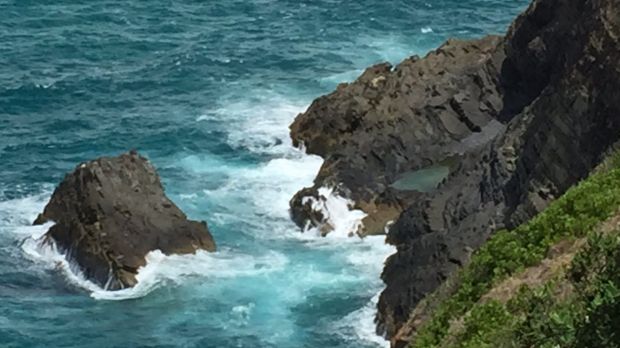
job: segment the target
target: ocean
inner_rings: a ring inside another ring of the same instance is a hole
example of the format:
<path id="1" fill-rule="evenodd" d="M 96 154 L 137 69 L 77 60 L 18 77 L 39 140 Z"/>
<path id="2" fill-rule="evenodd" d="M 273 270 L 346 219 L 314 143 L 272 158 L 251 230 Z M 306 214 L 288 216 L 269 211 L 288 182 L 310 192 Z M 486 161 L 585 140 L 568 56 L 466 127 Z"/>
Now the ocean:
<path id="1" fill-rule="evenodd" d="M 368 348 L 389 346 L 374 330 L 375 303 L 383 285 L 380 279 L 384 259 L 395 251 L 378 236 L 362 240 L 337 233 L 324 238 L 311 231 L 303 233 L 289 219 L 288 202 L 296 191 L 311 184 L 323 160 L 291 146 L 287 127 L 315 98 L 334 89 L 338 83 L 354 80 L 367 66 L 384 61 L 395 63 L 413 54 L 423 55 L 450 37 L 467 38 L 505 32 L 511 20 L 528 5 L 525 0 L 351 1 L 319 0 L 138 1 L 101 0 L 16 1 L 0 0 L 0 347 L 351 347 Z M 219 248 L 216 253 L 173 257 L 152 252 L 135 288 L 113 292 L 100 289 L 76 274 L 58 252 L 39 247 L 38 240 L 48 226 L 30 226 L 45 205 L 57 183 L 80 162 L 105 155 L 116 155 L 135 148 L 155 164 L 170 198 L 194 220 L 207 220 Z"/>

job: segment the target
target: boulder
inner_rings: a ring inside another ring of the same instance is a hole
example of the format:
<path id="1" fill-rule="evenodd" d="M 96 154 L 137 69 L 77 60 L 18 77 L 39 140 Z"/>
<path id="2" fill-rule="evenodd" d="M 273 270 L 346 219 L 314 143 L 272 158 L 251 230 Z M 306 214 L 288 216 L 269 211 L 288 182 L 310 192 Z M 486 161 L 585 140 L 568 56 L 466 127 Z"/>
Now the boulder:
<path id="1" fill-rule="evenodd" d="M 54 243 L 70 262 L 76 263 L 86 278 L 108 290 L 115 290 L 135 286 L 138 269 L 146 264 L 145 257 L 150 251 L 159 250 L 165 254 L 181 254 L 194 253 L 198 250 L 215 251 L 216 246 L 205 222 L 191 221 L 165 194 L 160 180 L 154 168 L 147 159 L 133 151 L 116 157 L 104 157 L 78 165 L 73 172 L 67 175 L 54 192 L 48 204 L 34 223 L 41 224 L 51 221 L 55 223 L 45 235 L 45 241 Z"/>

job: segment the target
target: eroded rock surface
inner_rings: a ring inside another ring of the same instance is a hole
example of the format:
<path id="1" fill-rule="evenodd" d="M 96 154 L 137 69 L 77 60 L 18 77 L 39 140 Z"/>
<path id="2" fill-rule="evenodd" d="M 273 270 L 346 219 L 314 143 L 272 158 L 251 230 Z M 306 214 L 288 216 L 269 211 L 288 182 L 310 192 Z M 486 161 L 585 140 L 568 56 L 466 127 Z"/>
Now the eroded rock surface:
<path id="1" fill-rule="evenodd" d="M 135 286 L 137 270 L 146 263 L 145 257 L 150 251 L 160 250 L 165 254 L 180 254 L 193 253 L 200 249 L 215 252 L 215 244 L 205 222 L 192 221 L 171 201 L 166 197 L 160 180 L 154 168 L 146 159 L 134 152 L 115 157 L 105 157 L 78 165 L 72 173 L 68 174 L 56 189 L 42 214 L 36 219 L 35 224 L 42 224 L 49 221 L 55 222 L 46 235 L 46 241 L 52 239 L 69 260 L 76 263 L 87 278 L 108 290 L 115 290 Z"/>
<path id="2" fill-rule="evenodd" d="M 321 225 L 321 216 L 315 212 L 309 204 L 304 204 L 304 197 L 317 197 L 319 187 L 335 188 L 340 195 L 355 202 L 355 208 L 363 210 L 367 214 L 361 234 L 383 233 L 385 223 L 396 218 L 416 197 L 416 193 L 393 190 L 390 186 L 401 174 L 438 163 L 463 152 L 467 146 L 474 147 L 479 143 L 478 138 L 491 137 L 501 128 L 496 120 L 503 106 L 497 78 L 504 57 L 501 37 L 491 36 L 475 41 L 451 40 L 422 59 L 414 56 L 393 67 L 388 64 L 379 64 L 368 69 L 353 83 L 340 85 L 334 93 L 316 99 L 306 112 L 299 115 L 291 126 L 291 136 L 295 144 L 304 145 L 308 153 L 319 155 L 326 159 L 312 187 L 301 191 L 291 200 L 292 216 L 301 227 L 310 221 L 313 226 Z"/>
<path id="3" fill-rule="evenodd" d="M 603 154 L 620 136 L 620 61 L 619 24 L 620 4 L 612 0 L 585 1 L 537 0 L 513 24 L 505 40 L 507 58 L 503 63 L 502 77 L 505 105 L 500 121 L 507 122 L 507 130 L 486 146 L 484 151 L 471 155 L 449 182 L 419 203 L 408 208 L 394 226 L 388 238 L 398 249 L 398 253 L 389 259 L 382 276 L 387 286 L 380 299 L 378 321 L 381 329 L 391 336 L 397 333 L 417 303 L 428 293 L 436 289 L 448 275 L 467 261 L 472 250 L 477 249 L 497 228 L 513 228 L 529 219 L 546 207 L 548 203 L 588 174 L 599 162 Z M 394 344 L 407 342 L 412 333 L 405 327 L 396 337 Z"/>
<path id="4" fill-rule="evenodd" d="M 397 207 L 399 213 L 388 234 L 388 241 L 397 247 L 397 253 L 388 259 L 382 277 L 387 286 L 379 301 L 378 331 L 392 337 L 394 346 L 405 346 L 415 328 L 402 327 L 411 312 L 423 297 L 434 290 L 453 272 L 468 261 L 470 255 L 498 228 L 512 228 L 529 219 L 585 176 L 597 165 L 608 148 L 620 138 L 620 3 L 616 0 L 535 0 L 523 15 L 517 18 L 504 38 L 492 37 L 471 41 L 450 41 L 424 58 L 410 58 L 393 69 L 388 64 L 371 67 L 355 83 L 342 85 L 332 94 L 317 99 L 305 114 L 300 115 L 291 127 L 293 140 L 326 159 L 313 187 L 302 191 L 291 201 L 293 215 L 299 223 L 313 212 L 302 204 L 300 196 L 313 195 L 319 186 L 337 186 L 342 194 L 371 216 L 386 207 Z M 452 160 L 450 175 L 432 192 L 400 192 L 389 187 L 403 173 L 441 163 Z"/>

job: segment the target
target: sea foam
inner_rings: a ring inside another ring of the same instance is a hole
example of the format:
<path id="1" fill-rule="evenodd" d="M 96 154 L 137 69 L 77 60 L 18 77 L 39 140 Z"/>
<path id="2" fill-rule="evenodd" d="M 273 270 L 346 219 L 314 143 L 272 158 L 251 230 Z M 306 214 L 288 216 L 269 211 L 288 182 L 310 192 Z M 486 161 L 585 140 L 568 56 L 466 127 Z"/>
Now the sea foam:
<path id="1" fill-rule="evenodd" d="M 229 108 L 218 109 L 218 113 L 232 115 L 233 123 L 227 140 L 233 147 L 244 147 L 258 154 L 268 155 L 273 158 L 254 166 L 239 167 L 227 162 L 214 162 L 213 158 L 192 154 L 182 154 L 168 164 L 170 168 L 180 167 L 185 172 L 207 177 L 213 175 L 224 178 L 222 184 L 216 187 L 178 194 L 177 198 L 183 205 L 200 207 L 205 202 L 217 202 L 218 210 L 210 214 L 208 220 L 217 224 L 229 224 L 239 221 L 252 228 L 255 237 L 261 240 L 278 239 L 298 242 L 307 247 L 325 251 L 339 263 L 348 264 L 350 269 L 337 273 L 309 265 L 290 265 L 290 259 L 279 251 L 267 249 L 250 256 L 223 244 L 216 253 L 198 252 L 193 255 L 165 255 L 156 249 L 146 256 L 146 265 L 138 270 L 136 287 L 110 292 L 86 279 L 75 264 L 66 259 L 51 240 L 43 242 L 43 236 L 52 224 L 29 226 L 49 198 L 50 192 L 18 200 L 0 202 L 0 209 L 6 209 L 3 225 L 14 232 L 15 239 L 21 240 L 23 254 L 44 269 L 60 270 L 68 282 L 88 292 L 91 297 L 98 300 L 123 300 L 144 297 L 161 287 L 180 286 L 192 278 L 212 279 L 215 285 L 219 279 L 260 276 L 280 271 L 296 283 L 285 287 L 273 286 L 273 296 L 281 297 L 282 306 L 295 306 L 307 300 L 307 289 L 319 288 L 336 289 L 345 284 L 354 284 L 361 282 L 372 290 L 370 297 L 383 286 L 379 278 L 384 258 L 393 252 L 393 248 L 385 244 L 382 236 L 361 238 L 349 236 L 358 229 L 365 214 L 353 208 L 355 203 L 338 194 L 334 188 L 324 187 L 319 189 L 320 199 L 313 205 L 326 216 L 334 231 L 324 238 L 316 231 L 301 232 L 289 219 L 289 200 L 299 188 L 311 185 L 323 161 L 320 157 L 308 155 L 291 145 L 287 126 L 303 107 L 295 102 L 288 102 L 279 97 L 269 97 L 267 104 L 255 109 L 248 103 L 231 104 Z M 373 320 L 376 302 L 372 302 L 342 318 L 341 334 L 350 338 L 384 346 L 385 341 L 374 333 Z M 265 311 L 253 302 L 243 302 L 231 308 L 231 315 L 241 322 L 248 322 L 255 311 Z M 197 118 L 196 122 L 210 122 L 220 117 L 204 115 Z M 287 312 L 287 307 L 272 310 Z M 247 133 L 247 128 L 253 129 L 253 133 Z"/>
<path id="2" fill-rule="evenodd" d="M 323 217 L 323 224 L 327 224 L 331 231 L 326 235 L 331 238 L 340 238 L 353 237 L 363 226 L 362 220 L 366 215 L 362 210 L 353 209 L 355 203 L 337 194 L 334 188 L 326 187 L 322 187 L 318 189 L 318 198 L 310 197 L 303 197 L 302 204 L 310 204 L 314 211 L 320 213 Z M 307 225 L 304 232 L 309 233 L 321 234 L 320 230 L 325 226 L 311 227 Z"/>
<path id="3" fill-rule="evenodd" d="M 274 251 L 269 251 L 259 256 L 250 256 L 225 248 L 215 253 L 203 251 L 188 255 L 165 255 L 159 250 L 151 251 L 146 257 L 146 265 L 138 270 L 137 285 L 132 288 L 114 291 L 109 291 L 87 279 L 82 273 L 79 266 L 58 249 L 52 238 L 45 238 L 45 233 L 55 224 L 51 222 L 41 225 L 30 225 L 38 213 L 42 211 L 49 198 L 50 192 L 42 194 L 0 202 L 0 209 L 3 213 L 3 217 L 0 221 L 0 227 L 4 227 L 20 245 L 24 255 L 44 269 L 60 271 L 69 283 L 88 292 L 92 298 L 103 300 L 123 300 L 143 297 L 159 287 L 168 284 L 180 284 L 185 279 L 198 276 L 208 278 L 231 278 L 243 276 L 258 275 L 282 270 L 288 261 L 285 255 Z"/>
<path id="4" fill-rule="evenodd" d="M 254 118 L 250 118 L 246 125 L 257 131 L 253 140 L 265 142 L 275 135 L 283 143 L 273 144 L 271 148 L 251 146 L 252 151 L 278 153 L 283 157 L 274 159 L 256 169 L 237 172 L 228 185 L 217 190 L 221 195 L 239 191 L 252 193 L 247 200 L 253 203 L 253 210 L 262 215 L 269 216 L 288 221 L 289 201 L 296 191 L 303 187 L 311 186 L 323 162 L 320 157 L 306 154 L 303 146 L 293 149 L 288 132 L 288 125 L 302 108 L 293 104 L 265 109 L 254 110 L 246 104 L 233 104 L 233 109 L 242 111 L 247 115 L 258 111 L 258 115 L 277 120 L 277 122 L 264 121 L 255 125 Z M 333 230 L 325 237 L 321 236 L 320 227 L 308 228 L 302 234 L 288 223 L 288 230 L 275 232 L 275 236 L 280 237 L 300 239 L 316 248 L 336 250 L 340 254 L 344 252 L 345 262 L 355 269 L 364 270 L 357 277 L 363 277 L 365 282 L 376 285 L 373 291 L 380 291 L 383 286 L 379 276 L 386 258 L 395 252 L 395 247 L 385 243 L 385 236 L 369 236 L 361 240 L 355 233 L 363 227 L 362 220 L 366 215 L 363 211 L 354 208 L 355 202 L 340 195 L 334 187 L 320 187 L 318 191 L 318 198 L 306 197 L 304 203 L 310 202 L 313 209 L 321 213 Z M 389 342 L 375 333 L 374 317 L 379 294 L 373 293 L 371 300 L 363 307 L 349 314 L 335 325 L 341 335 L 382 347 L 389 347 Z M 321 284 L 361 280 L 342 274 L 337 277 L 310 269 L 305 271 L 302 284 L 297 285 L 305 287 Z M 242 132 L 228 138 L 232 144 L 240 144 L 248 132 Z M 287 291 L 287 296 L 294 296 L 296 292 Z M 280 102 L 281 98 L 271 98 L 270 101 Z M 217 193 L 211 190 L 210 195 Z M 274 181 L 280 184 L 274 186 Z"/>
<path id="5" fill-rule="evenodd" d="M 136 277 L 138 283 L 133 287 L 120 290 L 109 291 L 88 280 L 81 272 L 79 266 L 67 258 L 65 254 L 61 253 L 52 239 L 45 239 L 44 235 L 54 223 L 48 223 L 43 225 L 28 227 L 32 234 L 22 242 L 22 249 L 27 257 L 49 269 L 60 269 L 70 283 L 89 292 L 91 297 L 101 300 L 123 300 L 143 297 L 159 287 L 168 284 L 181 284 L 184 279 L 198 276 L 206 278 L 231 278 L 243 276 L 257 275 L 282 270 L 287 262 L 287 258 L 282 254 L 271 251 L 262 256 L 256 257 L 236 253 L 230 250 L 225 250 L 214 253 L 203 251 L 198 251 L 194 254 L 184 255 L 165 255 L 159 250 L 150 251 L 146 256 L 146 265 L 140 268 Z"/>

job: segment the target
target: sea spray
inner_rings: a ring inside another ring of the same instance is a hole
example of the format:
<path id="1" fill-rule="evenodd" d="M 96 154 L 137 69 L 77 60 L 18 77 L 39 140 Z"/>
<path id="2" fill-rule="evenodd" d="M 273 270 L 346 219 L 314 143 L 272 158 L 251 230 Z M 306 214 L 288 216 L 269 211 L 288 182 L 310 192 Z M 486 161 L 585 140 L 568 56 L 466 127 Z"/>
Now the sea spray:
<path id="1" fill-rule="evenodd" d="M 281 271 L 287 263 L 287 258 L 280 253 L 270 252 L 260 257 L 254 257 L 235 253 L 229 250 L 225 250 L 214 253 L 199 250 L 195 254 L 185 255 L 165 255 L 159 250 L 152 251 L 146 255 L 146 265 L 140 268 L 136 277 L 138 282 L 134 287 L 113 291 L 108 291 L 85 278 L 78 265 L 71 261 L 67 254 L 60 252 L 52 238 L 46 238 L 45 233 L 55 224 L 51 222 L 43 225 L 31 226 L 21 229 L 30 231 L 31 235 L 22 241 L 22 249 L 29 258 L 48 269 L 59 269 L 70 283 L 89 292 L 92 298 L 100 300 L 124 300 L 144 297 L 157 288 L 169 284 L 181 284 L 185 278 L 200 276 L 206 278 L 232 278 L 242 276 L 256 275 L 268 272 Z"/>
<path id="2" fill-rule="evenodd" d="M 31 231 L 31 235 L 22 241 L 21 247 L 27 257 L 40 264 L 45 268 L 51 270 L 60 270 L 62 274 L 68 282 L 93 294 L 105 291 L 104 289 L 87 279 L 81 271 L 78 265 L 70 260 L 65 253 L 60 252 L 54 240 L 45 236 L 45 234 L 54 224 L 52 221 L 45 224 L 26 228 Z"/>
<path id="3" fill-rule="evenodd" d="M 363 225 L 362 221 L 366 214 L 362 211 L 354 208 L 354 202 L 343 197 L 337 194 L 334 188 L 322 187 L 317 190 L 318 198 L 309 196 L 302 198 L 302 205 L 310 204 L 311 208 L 322 218 L 318 226 L 312 226 L 309 221 L 304 230 L 305 233 L 313 233 L 324 236 L 328 236 L 331 238 L 341 238 L 352 237 L 359 233 Z"/>

